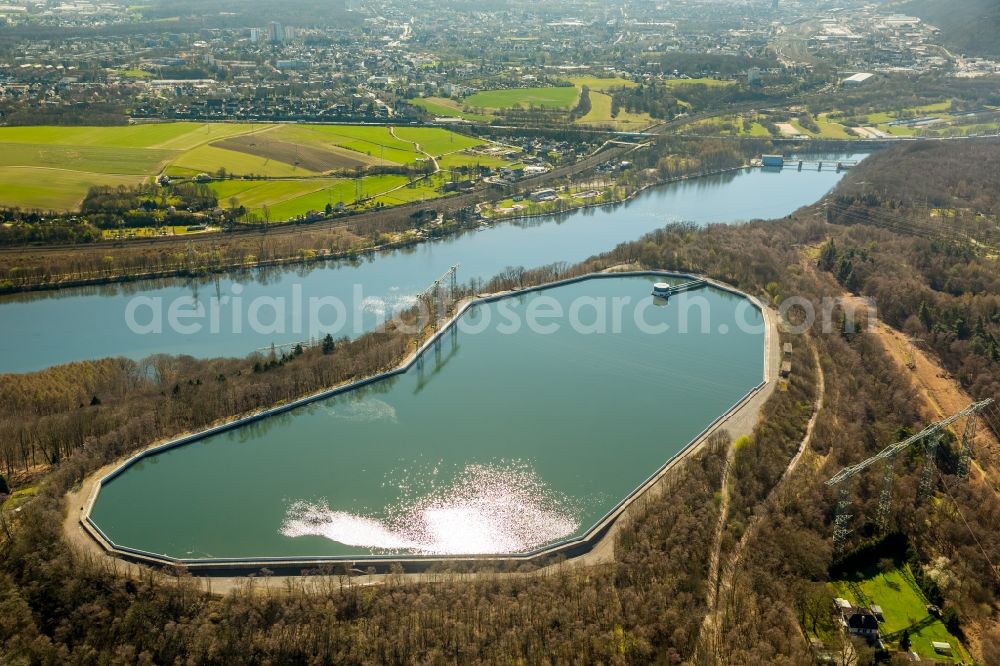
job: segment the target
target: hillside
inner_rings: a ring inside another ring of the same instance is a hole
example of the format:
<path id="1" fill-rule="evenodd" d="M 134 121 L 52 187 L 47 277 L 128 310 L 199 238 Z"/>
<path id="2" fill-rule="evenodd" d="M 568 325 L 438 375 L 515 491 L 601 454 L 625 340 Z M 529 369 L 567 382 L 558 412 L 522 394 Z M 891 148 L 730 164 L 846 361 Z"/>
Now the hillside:
<path id="1" fill-rule="evenodd" d="M 914 222 L 946 211 L 907 201 L 909 180 L 893 172 L 920 174 L 963 159 L 992 165 L 1000 144 L 954 143 L 918 150 L 902 147 L 876 154 L 828 199 L 828 222 L 809 209 L 780 220 L 735 226 L 669 227 L 575 267 L 508 273 L 480 286 L 487 293 L 566 276 L 631 263 L 710 274 L 777 304 L 791 294 L 816 303 L 854 292 L 875 298 L 883 325 L 922 344 L 912 368 L 897 361 L 898 343 L 841 322 L 789 337 L 793 352 L 788 390 L 774 392 L 754 433 L 727 455 L 725 438 L 680 467 L 668 494 L 650 498 L 622 528 L 611 561 L 586 569 L 565 566 L 549 576 L 486 576 L 461 580 L 439 571 L 433 585 L 399 575 L 308 576 L 296 581 L 271 580 L 268 568 L 227 594 L 202 579 L 151 573 L 131 579 L 84 557 L 58 530 L 67 513 L 66 493 L 86 474 L 166 433 L 199 426 L 235 409 L 249 410 L 382 367 L 412 349 L 412 340 L 379 333 L 339 344 L 329 355 L 316 348 L 257 373 L 250 359 L 159 358 L 156 373 L 138 372 L 133 362 L 110 359 L 64 366 L 0 381 L 0 464 L 15 491 L 0 519 L 0 663 L 503 663 L 728 664 L 815 663 L 815 649 L 830 656 L 857 649 L 860 663 L 875 663 L 869 647 L 844 644 L 829 611 L 833 594 L 877 598 L 892 628 L 912 629 L 913 647 L 929 657 L 928 641 L 944 637 L 982 663 L 1000 663 L 1000 585 L 990 563 L 1000 561 L 1000 501 L 995 491 L 1000 473 L 1000 411 L 988 412 L 976 440 L 973 471 L 968 481 L 955 476 L 956 444 L 950 434 L 938 450 L 933 502 L 917 500 L 923 460 L 918 452 L 900 459 L 886 527 L 890 537 L 873 544 L 883 472 L 880 468 L 854 481 L 846 556 L 835 561 L 831 536 L 836 500 L 824 481 L 940 415 L 918 378 L 955 379 L 951 394 L 958 403 L 1000 395 L 1000 322 L 995 318 L 1000 287 L 993 257 L 951 233 L 930 240 L 915 232 Z M 956 175 L 954 182 L 920 181 L 930 201 L 945 201 L 955 215 L 982 205 L 962 194 L 997 189 L 997 172 L 983 168 Z M 28 474 L 42 457 L 53 465 L 43 478 Z M 928 601 L 942 608 L 940 620 L 922 615 Z"/>
<path id="2" fill-rule="evenodd" d="M 903 5 L 900 9 L 919 17 L 941 29 L 941 39 L 943 44 L 954 51 L 971 56 L 992 57 L 1000 57 L 1000 41 L 996 36 L 1000 26 L 1000 4 L 995 0 L 956 0 L 949 2 L 942 2 L 938 0 L 915 0 Z"/>

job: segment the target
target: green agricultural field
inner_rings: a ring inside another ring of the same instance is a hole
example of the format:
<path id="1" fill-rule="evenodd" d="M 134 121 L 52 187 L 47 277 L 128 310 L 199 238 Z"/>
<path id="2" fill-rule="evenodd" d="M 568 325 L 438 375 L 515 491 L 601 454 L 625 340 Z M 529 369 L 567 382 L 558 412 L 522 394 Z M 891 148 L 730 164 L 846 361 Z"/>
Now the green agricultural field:
<path id="1" fill-rule="evenodd" d="M 106 146 L 11 143 L 0 143 L 0 166 L 15 166 L 56 169 L 82 172 L 129 175 L 146 175 L 158 172 L 163 165 L 176 156 L 177 152 L 155 149 L 110 147 Z"/>
<path id="2" fill-rule="evenodd" d="M 173 127 L 184 130 L 152 146 L 158 148 L 176 150 L 190 150 L 204 144 L 234 136 L 262 132 L 274 129 L 275 125 L 246 124 L 234 123 L 172 123 L 163 125 L 141 126 L 144 127 L 162 127 L 164 132 L 169 132 Z"/>
<path id="3" fill-rule="evenodd" d="M 414 188 L 408 187 L 409 178 L 399 174 L 364 176 L 359 182 L 348 178 L 319 178 L 296 180 L 253 181 L 233 180 L 211 183 L 210 187 L 216 192 L 222 207 L 230 208 L 232 198 L 236 198 L 236 205 L 246 207 L 249 212 L 263 218 L 266 206 L 270 221 L 278 222 L 302 215 L 312 210 L 321 211 L 329 204 L 334 207 L 338 202 L 350 206 L 359 197 L 390 205 L 441 196 L 434 188 L 422 181 Z"/>
<path id="4" fill-rule="evenodd" d="M 31 167 L 3 166 L 0 170 L 0 205 L 28 210 L 37 209 L 47 211 L 68 211 L 78 209 L 89 188 L 96 185 L 135 185 L 141 183 L 146 177 L 105 174 Z"/>
<path id="5" fill-rule="evenodd" d="M 832 584 L 837 594 L 857 606 L 879 605 L 883 609 L 885 622 L 879 626 L 884 639 L 894 644 L 904 629 L 910 629 L 911 649 L 926 659 L 935 659 L 949 663 L 971 663 L 970 657 L 958 639 L 951 635 L 940 620 L 928 614 L 926 607 L 927 603 L 914 580 L 913 575 L 908 565 L 883 572 L 869 571 L 848 580 L 834 581 Z M 953 651 L 952 657 L 936 654 L 932 646 L 932 641 L 949 642 Z"/>
<path id="6" fill-rule="evenodd" d="M 196 123 L 155 123 L 128 126 L 76 127 L 50 126 L 0 127 L 0 167 L 4 176 L 0 189 L 0 206 L 62 210 L 76 209 L 91 185 L 135 184 L 155 175 L 189 150 L 214 139 L 249 131 L 252 126 Z"/>
<path id="7" fill-rule="evenodd" d="M 766 138 L 770 137 L 771 135 L 767 128 L 759 122 L 753 122 L 749 131 L 742 133 L 753 137 Z"/>
<path id="8" fill-rule="evenodd" d="M 252 209 L 274 204 L 282 214 L 289 209 L 296 216 L 312 207 L 303 201 L 288 203 L 310 196 L 324 187 L 320 172 L 358 166 L 411 164 L 426 159 L 411 142 L 436 155 L 457 153 L 485 142 L 438 128 L 400 127 L 398 139 L 387 126 L 352 126 L 198 123 L 180 122 L 101 127 L 66 127 L 58 126 L 0 127 L 0 206 L 63 211 L 76 209 L 90 187 L 100 185 L 138 184 L 163 172 L 174 177 L 193 177 L 200 173 L 216 174 L 221 168 L 230 174 L 294 180 L 269 183 L 248 206 Z M 379 195 L 406 180 L 400 175 L 393 182 L 364 177 L 367 196 Z M 341 197 L 335 193 L 333 203 L 354 201 L 352 180 Z M 251 186 L 240 184 L 239 193 Z M 224 189 L 238 187 L 226 182 Z"/>
<path id="9" fill-rule="evenodd" d="M 912 107 L 907 110 L 917 114 L 937 114 L 950 111 L 952 107 L 952 100 L 946 100 L 946 101 L 919 106 Z"/>
<path id="10" fill-rule="evenodd" d="M 948 125 L 940 129 L 943 135 L 952 136 L 966 134 L 972 134 L 995 133 L 1000 129 L 1000 121 L 992 122 L 968 124 Z M 937 134 L 932 130 L 931 135 Z"/>
<path id="11" fill-rule="evenodd" d="M 458 167 L 467 166 L 471 167 L 479 165 L 494 168 L 509 166 L 515 163 L 501 157 L 489 155 L 482 155 L 466 152 L 460 152 L 458 153 L 450 153 L 438 159 L 439 166 L 443 169 L 453 169 Z"/>
<path id="12" fill-rule="evenodd" d="M 553 87 L 497 90 L 477 93 L 460 102 L 448 99 L 434 97 L 411 100 L 414 104 L 418 105 L 437 115 L 457 117 L 472 121 L 487 122 L 493 118 L 487 113 L 468 113 L 463 108 L 502 109 L 518 106 L 525 108 L 531 105 L 568 110 L 574 106 L 584 85 L 589 87 L 592 95 L 592 104 L 596 94 L 616 88 L 637 86 L 635 82 L 620 78 L 604 78 L 593 76 L 569 77 L 565 79 L 576 87 Z M 610 98 L 602 105 L 607 107 L 608 112 L 597 111 L 594 117 L 586 122 L 597 123 L 610 123 Z M 622 119 L 626 124 L 642 121 L 634 118 Z"/>
<path id="13" fill-rule="evenodd" d="M 491 109 L 504 109 L 518 107 L 527 108 L 531 106 L 558 109 L 569 109 L 575 104 L 579 95 L 579 90 L 572 86 L 560 87 L 522 88 L 483 91 L 466 98 L 463 102 L 466 106 Z"/>
<path id="14" fill-rule="evenodd" d="M 686 125 L 679 131 L 684 132 L 693 129 L 700 134 L 711 134 L 715 133 L 726 136 L 738 136 L 769 137 L 770 133 L 755 117 L 751 117 L 751 125 L 749 129 L 744 129 L 744 115 L 723 115 L 697 120 Z"/>
<path id="15" fill-rule="evenodd" d="M 250 211 L 260 211 L 265 206 L 274 206 L 299 197 L 340 185 L 345 179 L 326 179 L 317 178 L 298 180 L 275 180 L 267 181 L 229 180 L 210 183 L 209 187 L 218 195 L 220 207 L 230 208 L 230 199 L 235 197 L 238 205 L 244 206 Z"/>
<path id="16" fill-rule="evenodd" d="M 272 220 L 284 220 L 304 213 L 310 210 L 323 210 L 328 203 L 335 205 L 339 202 L 350 204 L 354 203 L 357 184 L 353 179 L 341 179 L 330 183 L 327 187 L 304 195 L 286 200 L 271 207 Z M 408 177 L 399 175 L 378 175 L 361 178 L 360 193 L 362 198 L 385 202 L 388 205 L 439 195 L 432 190 L 427 194 L 420 196 L 407 196 Z"/>
<path id="17" fill-rule="evenodd" d="M 317 173 L 287 163 L 241 152 L 229 150 L 206 144 L 185 152 L 172 163 L 171 168 L 166 171 L 170 174 L 187 175 L 205 172 L 213 174 L 223 167 L 228 173 L 240 175 L 253 175 L 274 178 L 312 176 Z M 177 169 L 184 169 L 183 173 Z"/>
<path id="18" fill-rule="evenodd" d="M 0 127 L 0 143 L 52 144 L 57 145 L 143 148 L 183 149 L 194 146 L 182 146 L 162 145 L 195 132 L 202 128 L 216 126 L 197 123 L 156 123 L 139 125 L 119 126 L 84 127 L 54 126 Z M 240 127 L 220 125 L 217 127 Z"/>
<path id="19" fill-rule="evenodd" d="M 905 117 L 917 117 L 931 115 L 949 120 L 953 117 L 946 113 L 952 108 L 952 100 L 941 102 L 889 111 L 869 114 L 862 118 L 864 125 L 875 126 L 883 131 L 900 136 L 911 136 L 917 133 L 917 129 L 906 127 L 891 127 L 887 124 Z"/>
<path id="20" fill-rule="evenodd" d="M 437 97 L 411 99 L 410 101 L 413 105 L 419 106 L 431 113 L 441 117 L 456 117 L 471 121 L 489 122 L 493 116 L 485 114 L 470 113 L 463 110 L 463 105 L 450 99 Z"/>
<path id="21" fill-rule="evenodd" d="M 841 139 L 851 139 L 852 137 L 847 132 L 845 127 L 839 123 L 829 120 L 828 114 L 820 114 L 815 119 L 816 124 L 821 130 L 819 134 L 820 138 Z"/>
<path id="22" fill-rule="evenodd" d="M 415 127 L 396 127 L 395 132 L 396 136 L 405 141 L 418 143 L 421 149 L 437 157 L 448 154 L 483 145 L 484 141 L 452 132 L 441 128 Z"/>
<path id="23" fill-rule="evenodd" d="M 395 188 L 382 194 L 373 197 L 369 205 L 380 204 L 387 206 L 399 205 L 416 201 L 424 201 L 441 197 L 442 195 L 431 181 L 424 179 L 414 183 Z"/>
<path id="24" fill-rule="evenodd" d="M 814 118 L 814 120 L 821 131 L 817 132 L 809 131 L 800 124 L 796 118 L 788 122 L 801 133 L 814 138 L 847 140 L 852 137 L 847 133 L 844 126 L 838 123 L 829 120 L 826 114 L 821 114 Z"/>
<path id="25" fill-rule="evenodd" d="M 915 136 L 919 133 L 916 128 L 904 126 L 896 126 L 880 125 L 879 128 L 883 131 L 894 136 Z"/>
<path id="26" fill-rule="evenodd" d="M 146 70 L 133 68 L 134 69 L 128 69 L 120 70 L 120 74 L 125 78 L 138 79 L 154 78 L 154 74 Z"/>

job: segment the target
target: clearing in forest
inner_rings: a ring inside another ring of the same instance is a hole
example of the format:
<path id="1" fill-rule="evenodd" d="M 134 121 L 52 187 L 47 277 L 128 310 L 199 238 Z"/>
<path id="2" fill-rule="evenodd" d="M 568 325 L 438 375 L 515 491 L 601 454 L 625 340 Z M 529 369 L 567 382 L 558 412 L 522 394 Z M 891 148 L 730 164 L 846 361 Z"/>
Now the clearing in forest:
<path id="1" fill-rule="evenodd" d="M 897 647 L 904 630 L 908 631 L 912 650 L 925 659 L 934 659 L 948 663 L 971 663 L 971 658 L 959 640 L 948 631 L 941 619 L 928 613 L 927 603 L 907 563 L 885 570 L 871 569 L 859 572 L 845 579 L 831 582 L 837 595 L 846 599 L 856 606 L 869 607 L 873 604 L 882 607 L 884 621 L 878 626 L 884 641 Z M 950 643 L 952 651 L 950 655 L 935 652 L 932 642 Z"/>

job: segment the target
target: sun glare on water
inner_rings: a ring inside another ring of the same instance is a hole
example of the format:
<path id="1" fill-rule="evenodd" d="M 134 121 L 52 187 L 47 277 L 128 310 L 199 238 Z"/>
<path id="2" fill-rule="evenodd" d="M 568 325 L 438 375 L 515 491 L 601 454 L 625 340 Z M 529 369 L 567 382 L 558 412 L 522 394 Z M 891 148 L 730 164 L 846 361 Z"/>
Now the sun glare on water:
<path id="1" fill-rule="evenodd" d="M 533 471 L 523 466 L 500 466 L 469 465 L 452 485 L 387 510 L 387 518 L 381 519 L 332 509 L 325 503 L 298 501 L 290 506 L 280 532 L 287 537 L 320 536 L 346 545 L 367 548 L 381 552 L 405 552 L 430 555 L 497 554 L 525 552 L 574 534 L 580 526 L 566 499 L 559 497 L 545 486 Z"/>

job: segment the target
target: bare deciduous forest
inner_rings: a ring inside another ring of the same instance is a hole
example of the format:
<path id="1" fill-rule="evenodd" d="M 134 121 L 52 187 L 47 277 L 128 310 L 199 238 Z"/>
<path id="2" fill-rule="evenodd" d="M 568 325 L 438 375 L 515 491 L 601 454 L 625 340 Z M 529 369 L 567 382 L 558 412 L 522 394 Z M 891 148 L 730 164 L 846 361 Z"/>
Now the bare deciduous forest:
<path id="1" fill-rule="evenodd" d="M 795 369 L 788 390 L 776 392 L 763 411 L 765 418 L 734 456 L 731 500 L 724 524 L 721 567 L 733 580 L 711 609 L 707 606 L 708 568 L 726 453 L 719 439 L 676 471 L 668 494 L 641 504 L 618 538 L 615 563 L 586 569 L 564 567 L 547 576 L 486 575 L 472 582 L 452 580 L 443 571 L 437 583 L 415 584 L 391 575 L 383 586 L 361 586 L 356 578 L 331 576 L 324 595 L 270 586 L 260 578 L 224 598 L 205 594 L 189 581 L 149 575 L 129 581 L 76 553 L 61 537 L 65 492 L 99 465 L 164 437 L 391 365 L 412 348 L 412 340 L 386 333 L 338 343 L 330 355 L 315 349 L 286 359 L 201 360 L 155 357 L 139 365 L 118 359 L 76 364 L 6 379 L 0 386 L 0 465 L 15 487 L 48 470 L 37 496 L 0 533 L 0 661 L 15 663 L 247 663 L 456 664 L 479 663 L 729 664 L 804 664 L 816 661 L 804 629 L 834 565 L 831 538 L 835 496 L 822 482 L 845 465 L 854 464 L 922 425 L 916 390 L 872 334 L 834 319 L 834 326 L 793 337 Z M 777 304 L 794 295 L 814 301 L 850 290 L 876 297 L 881 316 L 891 325 L 920 335 L 972 396 L 1000 398 L 1000 372 L 996 357 L 1000 301 L 996 256 L 957 237 L 928 238 L 854 217 L 823 216 L 821 205 L 782 220 L 703 228 L 671 226 L 578 266 L 507 271 L 479 291 L 514 287 L 626 263 L 707 274 Z M 943 558 L 955 583 L 934 591 L 982 663 L 1000 663 L 1000 583 L 991 563 L 1000 561 L 1000 497 L 982 473 L 963 484 L 951 474 L 955 443 L 947 440 L 940 455 L 937 499 L 921 504 L 915 497 L 921 458 L 910 455 L 899 463 L 890 528 L 906 536 L 917 567 Z M 941 207 L 983 208 L 983 224 L 997 224 L 995 205 L 977 194 L 1000 187 L 999 171 L 970 166 L 937 181 L 932 164 L 954 165 L 951 152 L 965 147 L 940 145 L 924 151 L 881 153 L 851 175 L 834 197 L 854 197 L 860 182 L 879 182 L 879 199 L 856 198 L 848 206 L 919 222 L 931 209 L 899 210 L 905 187 L 920 188 Z M 873 538 L 880 479 L 875 475 L 857 480 L 849 550 Z M 795 470 L 783 478 L 813 410 L 821 370 L 826 394 L 808 447 Z M 913 177 L 878 181 L 889 159 L 913 171 Z M 984 144 L 982 159 L 997 160 L 1000 144 Z M 719 619 L 713 632 L 702 631 L 709 610 Z M 934 190 L 938 183 L 954 183 L 945 193 Z"/>

